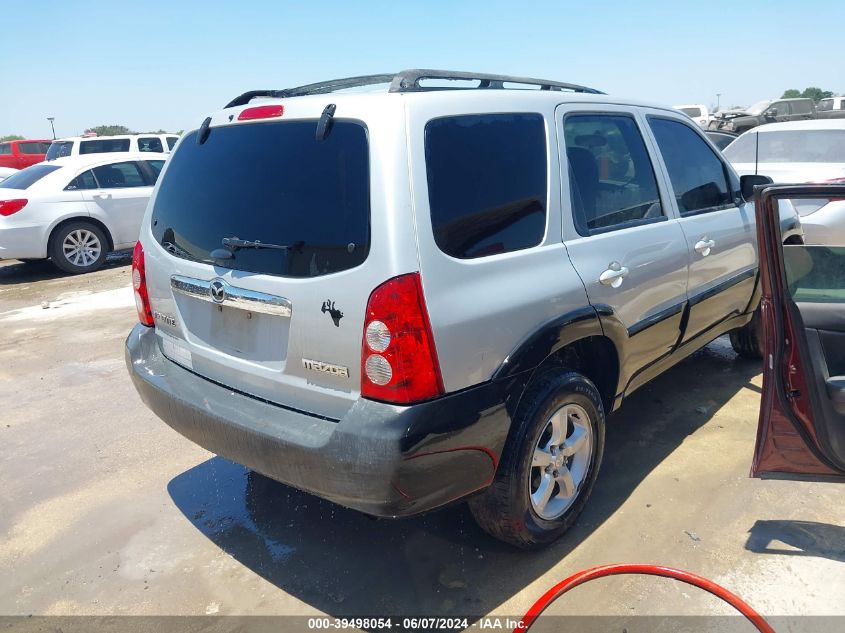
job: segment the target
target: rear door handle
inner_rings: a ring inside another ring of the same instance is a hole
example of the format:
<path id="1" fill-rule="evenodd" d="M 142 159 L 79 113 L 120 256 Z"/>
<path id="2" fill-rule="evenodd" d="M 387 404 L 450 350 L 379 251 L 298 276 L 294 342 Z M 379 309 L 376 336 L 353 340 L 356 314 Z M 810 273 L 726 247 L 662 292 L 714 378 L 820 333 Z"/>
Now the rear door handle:
<path id="1" fill-rule="evenodd" d="M 703 256 L 707 257 L 715 246 L 715 241 L 711 239 L 707 239 L 706 236 L 696 243 L 694 247 L 697 252 Z"/>
<path id="2" fill-rule="evenodd" d="M 621 286 L 625 277 L 629 274 L 629 269 L 614 261 L 610 263 L 608 269 L 601 273 L 599 280 L 603 285 L 608 285 L 613 288 L 617 288 Z"/>

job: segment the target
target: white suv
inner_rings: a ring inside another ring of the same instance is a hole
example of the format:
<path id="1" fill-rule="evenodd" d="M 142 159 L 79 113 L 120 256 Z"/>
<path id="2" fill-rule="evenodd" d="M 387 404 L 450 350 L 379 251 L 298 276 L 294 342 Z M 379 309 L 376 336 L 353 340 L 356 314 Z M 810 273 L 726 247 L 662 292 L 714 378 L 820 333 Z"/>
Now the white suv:
<path id="1" fill-rule="evenodd" d="M 82 136 L 59 139 L 52 142 L 46 154 L 45 160 L 49 161 L 64 157 L 91 154 L 119 152 L 140 152 L 169 153 L 178 142 L 179 136 L 172 134 L 138 134 L 136 135 L 122 135 L 94 137 Z"/>

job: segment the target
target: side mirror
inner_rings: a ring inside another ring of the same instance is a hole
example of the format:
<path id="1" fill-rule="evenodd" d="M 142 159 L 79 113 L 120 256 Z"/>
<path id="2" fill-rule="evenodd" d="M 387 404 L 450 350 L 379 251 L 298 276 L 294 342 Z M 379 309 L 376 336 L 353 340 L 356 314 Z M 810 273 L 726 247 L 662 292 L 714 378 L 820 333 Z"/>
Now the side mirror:
<path id="1" fill-rule="evenodd" d="M 779 111 L 775 108 L 773 108 L 768 110 L 764 113 L 764 117 L 767 119 L 772 119 L 776 117 Z"/>
<path id="2" fill-rule="evenodd" d="M 772 178 L 764 175 L 744 175 L 740 177 L 740 188 L 742 197 L 746 201 L 753 201 L 754 189 L 757 186 L 761 186 L 773 184 Z"/>

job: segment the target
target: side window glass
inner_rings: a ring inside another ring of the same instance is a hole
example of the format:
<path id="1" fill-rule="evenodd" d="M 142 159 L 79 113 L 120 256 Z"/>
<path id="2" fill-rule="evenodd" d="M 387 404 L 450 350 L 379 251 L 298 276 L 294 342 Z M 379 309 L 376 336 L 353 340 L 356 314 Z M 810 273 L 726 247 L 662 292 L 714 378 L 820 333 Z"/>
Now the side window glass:
<path id="1" fill-rule="evenodd" d="M 791 103 L 791 114 L 811 114 L 811 108 L 810 101 L 799 101 Z"/>
<path id="2" fill-rule="evenodd" d="M 572 207 L 576 228 L 581 235 L 665 218 L 661 204 L 654 170 L 641 134 L 634 119 L 628 115 L 592 114 L 573 114 L 566 117 L 564 123 L 564 134 L 569 175 Z"/>
<path id="3" fill-rule="evenodd" d="M 10 155 L 13 153 L 12 150 L 12 145 L 9 143 L 3 143 L 5 144 L 0 144 L 0 155 Z"/>
<path id="4" fill-rule="evenodd" d="M 97 183 L 92 170 L 84 172 L 72 180 L 65 188 L 65 190 L 81 190 L 96 189 L 98 188 Z"/>
<path id="5" fill-rule="evenodd" d="M 93 171 L 99 184 L 99 188 L 107 189 L 110 188 L 125 188 L 147 186 L 136 162 L 123 162 L 108 165 L 104 165 L 94 168 Z"/>
<path id="6" fill-rule="evenodd" d="M 46 148 L 45 144 L 38 142 L 23 142 L 19 144 L 20 152 L 23 154 L 34 155 L 46 153 Z"/>
<path id="7" fill-rule="evenodd" d="M 163 145 L 160 139 L 156 137 L 143 137 L 138 139 L 139 152 L 163 152 Z"/>
<path id="8" fill-rule="evenodd" d="M 152 171 L 153 179 L 152 184 L 155 184 L 159 176 L 165 162 L 161 160 L 155 160 L 153 161 L 144 161 L 150 169 L 151 173 Z"/>
<path id="9" fill-rule="evenodd" d="M 789 292 L 795 302 L 818 303 L 834 303 L 845 304 L 845 289 L 842 282 L 845 277 L 845 247 L 797 245 L 784 245 L 783 250 L 786 273 Z"/>
<path id="10" fill-rule="evenodd" d="M 457 258 L 467 259 L 514 251 L 538 245 L 545 235 L 547 187 L 547 147 L 545 122 L 541 115 L 517 113 L 457 116 L 432 119 L 425 126 L 425 152 L 431 220 L 436 243 L 443 252 Z"/>
<path id="11" fill-rule="evenodd" d="M 171 137 L 167 137 L 167 143 L 168 149 L 172 150 L 178 140 L 178 137 L 173 136 Z"/>
<path id="12" fill-rule="evenodd" d="M 679 209 L 682 215 L 688 215 L 727 208 L 734 204 L 727 182 L 725 166 L 708 144 L 691 128 L 678 121 L 655 117 L 649 117 L 649 122 L 664 161 L 666 165 Z"/>

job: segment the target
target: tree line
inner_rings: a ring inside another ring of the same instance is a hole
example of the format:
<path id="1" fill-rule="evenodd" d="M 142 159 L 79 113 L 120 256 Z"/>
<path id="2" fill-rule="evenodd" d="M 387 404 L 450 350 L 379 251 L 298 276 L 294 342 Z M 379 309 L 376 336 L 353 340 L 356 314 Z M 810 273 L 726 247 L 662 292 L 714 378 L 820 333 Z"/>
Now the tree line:
<path id="1" fill-rule="evenodd" d="M 816 103 L 822 99 L 829 98 L 835 96 L 834 92 L 816 87 L 809 87 L 800 92 L 798 89 L 789 89 L 785 90 L 781 98 L 812 98 Z"/>

